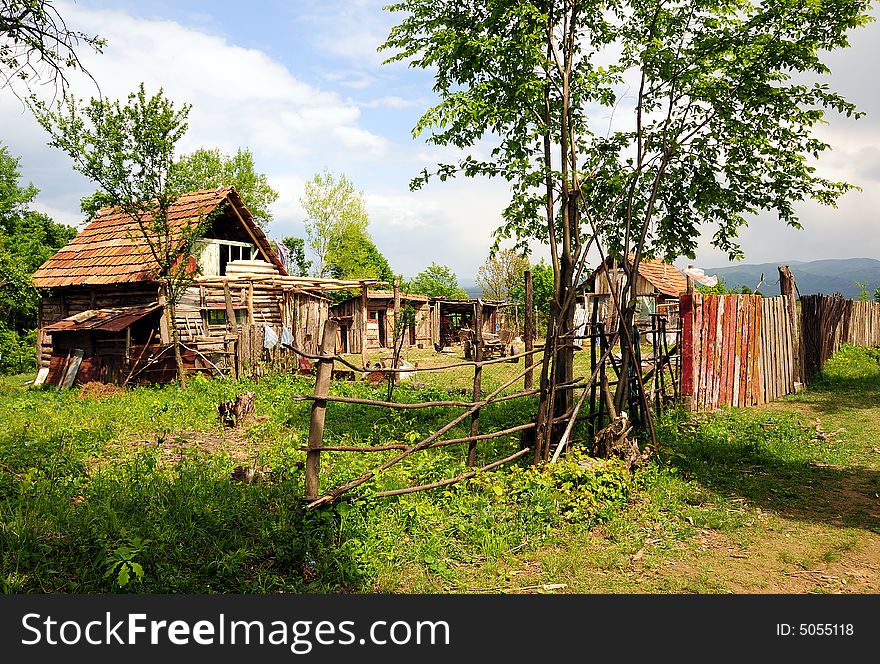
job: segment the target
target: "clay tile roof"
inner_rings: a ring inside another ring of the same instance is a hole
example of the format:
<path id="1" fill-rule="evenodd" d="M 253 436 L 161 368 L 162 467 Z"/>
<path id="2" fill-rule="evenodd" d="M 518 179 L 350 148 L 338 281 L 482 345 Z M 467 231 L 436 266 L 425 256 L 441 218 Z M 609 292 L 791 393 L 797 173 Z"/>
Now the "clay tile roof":
<path id="1" fill-rule="evenodd" d="M 658 259 L 644 259 L 640 261 L 638 270 L 639 274 L 648 281 L 662 294 L 669 297 L 677 297 L 687 289 L 687 281 L 681 272 L 673 266 Z"/>
<path id="2" fill-rule="evenodd" d="M 115 208 L 102 208 L 95 217 L 74 239 L 45 262 L 31 277 L 37 288 L 48 288 L 121 284 L 157 280 L 158 266 L 134 219 Z M 263 232 L 255 222 L 233 187 L 219 187 L 215 189 L 190 192 L 180 197 L 170 208 L 169 219 L 172 229 L 181 229 L 198 218 L 209 214 L 221 204 L 228 201 L 238 213 L 264 255 L 286 276 L 286 270 Z"/>

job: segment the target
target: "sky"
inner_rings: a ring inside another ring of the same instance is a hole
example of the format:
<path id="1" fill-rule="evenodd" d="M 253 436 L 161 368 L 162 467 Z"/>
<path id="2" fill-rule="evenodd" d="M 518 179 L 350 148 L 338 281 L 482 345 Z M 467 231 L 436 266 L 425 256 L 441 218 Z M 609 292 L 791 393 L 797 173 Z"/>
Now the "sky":
<path id="1" fill-rule="evenodd" d="M 178 105 L 190 103 L 189 129 L 179 145 L 181 153 L 205 147 L 233 153 L 240 147 L 252 150 L 257 168 L 280 194 L 268 232 L 271 237 L 304 236 L 304 213 L 299 202 L 305 182 L 321 169 L 346 174 L 365 196 L 372 237 L 395 271 L 410 279 L 433 262 L 450 266 L 463 283 L 472 280 L 486 257 L 510 194 L 502 181 L 465 178 L 434 183 L 412 193 L 408 182 L 424 168 L 451 156 L 448 150 L 427 145 L 411 133 L 422 112 L 435 101 L 431 74 L 399 63 L 382 64 L 386 55 L 376 51 L 398 18 L 381 8 L 388 0 L 268 0 L 245 3 L 222 0 L 82 0 L 55 2 L 70 27 L 107 38 L 103 55 L 79 50 L 103 97 L 124 99 L 143 80 L 149 93 L 161 88 Z M 741 234 L 746 263 L 856 257 L 880 257 L 880 233 L 875 222 L 880 205 L 880 91 L 876 63 L 880 62 L 880 25 L 874 23 L 852 34 L 852 48 L 828 55 L 831 86 L 856 104 L 867 116 L 857 121 L 833 117 L 817 134 L 836 148 L 818 163 L 821 175 L 851 182 L 863 189 L 846 193 L 835 210 L 807 202 L 798 207 L 804 230 L 788 229 L 770 214 L 755 218 Z M 72 169 L 68 156 L 46 145 L 47 135 L 13 94 L 0 93 L 0 141 L 21 159 L 22 177 L 41 189 L 34 206 L 58 221 L 82 227 L 79 199 L 96 188 Z M 727 265 L 727 256 L 710 247 L 711 230 L 706 230 L 696 258 L 676 262 L 709 268 Z M 96 84 L 85 77 L 73 78 L 73 93 L 82 98 L 97 96 Z"/>

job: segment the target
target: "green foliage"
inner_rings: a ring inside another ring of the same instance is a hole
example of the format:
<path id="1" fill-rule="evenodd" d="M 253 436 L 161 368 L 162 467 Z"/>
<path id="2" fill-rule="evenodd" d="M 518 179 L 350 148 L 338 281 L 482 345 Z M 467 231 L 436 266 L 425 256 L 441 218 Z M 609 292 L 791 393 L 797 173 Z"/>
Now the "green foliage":
<path id="1" fill-rule="evenodd" d="M 492 479 L 484 478 L 483 483 L 498 499 L 526 505 L 546 518 L 560 518 L 572 522 L 585 522 L 594 523 L 607 520 L 627 503 L 630 493 L 630 477 L 625 465 L 617 461 L 592 462 L 581 464 L 584 458 L 575 453 L 544 469 L 529 468 L 514 468 L 509 472 Z"/>
<path id="2" fill-rule="evenodd" d="M 340 238 L 338 245 L 328 253 L 326 263 L 328 275 L 338 279 L 353 279 L 376 278 L 390 283 L 395 276 L 385 256 L 380 252 L 367 232 L 356 228 L 352 228 Z"/>
<path id="3" fill-rule="evenodd" d="M 282 239 L 282 243 L 287 249 L 289 253 L 286 268 L 291 275 L 302 276 L 307 276 L 312 266 L 312 262 L 306 259 L 305 248 L 305 240 L 298 237 L 288 236 Z"/>
<path id="4" fill-rule="evenodd" d="M 19 374 L 33 370 L 36 363 L 36 330 L 19 331 L 14 329 L 8 329 L 4 323 L 0 323 L 0 374 Z"/>
<path id="5" fill-rule="evenodd" d="M 457 276 L 448 266 L 438 264 L 432 261 L 431 265 L 421 272 L 412 280 L 406 283 L 404 288 L 407 292 L 450 300 L 467 299 L 468 295 L 459 285 Z"/>
<path id="6" fill-rule="evenodd" d="M 142 581 L 144 577 L 143 567 L 134 558 L 141 552 L 143 545 L 140 539 L 135 537 L 130 543 L 115 548 L 105 559 L 105 577 L 114 577 L 119 588 L 124 588 L 134 577 L 134 581 Z"/>
<path id="7" fill-rule="evenodd" d="M 256 172 L 253 156 L 249 149 L 238 149 L 235 155 L 224 154 L 218 149 L 209 150 L 204 148 L 179 158 L 173 168 L 174 188 L 182 192 L 215 188 L 219 186 L 234 186 L 242 200 L 256 221 L 264 230 L 272 220 L 271 206 L 279 197 L 279 193 L 270 186 L 266 174 Z"/>
<path id="8" fill-rule="evenodd" d="M 871 300 L 871 294 L 868 289 L 869 287 L 867 283 L 859 282 L 855 282 L 855 286 L 859 289 L 859 294 L 857 298 L 858 301 L 866 302 Z"/>
<path id="9" fill-rule="evenodd" d="M 35 334 L 33 329 L 36 325 L 39 295 L 31 283 L 30 274 L 76 234 L 75 229 L 54 222 L 47 216 L 29 209 L 38 191 L 33 185 L 20 186 L 19 159 L 11 156 L 5 146 L 0 146 L 0 373 L 19 373 L 33 367 L 35 360 Z"/>
<path id="10" fill-rule="evenodd" d="M 393 52 L 389 59 L 432 71 L 439 103 L 426 111 L 413 130 L 415 135 L 426 133 L 430 143 L 466 148 L 492 141 L 491 148 L 424 172 L 411 183 L 415 189 L 434 177 L 444 180 L 455 175 L 501 177 L 511 184 L 513 195 L 496 236 L 564 244 L 561 252 L 575 252 L 576 244 L 566 243 L 583 231 L 564 200 L 572 188 L 579 214 L 598 227 L 608 249 L 622 255 L 643 244 L 659 257 L 693 256 L 702 224 L 714 226 L 713 244 L 733 257 L 742 255 L 736 237 L 749 218 L 762 210 L 772 211 L 786 224 L 799 228 L 795 205 L 806 198 L 830 206 L 852 186 L 817 176 L 812 160 L 831 147 L 812 132 L 829 111 L 859 117 L 853 105 L 815 79 L 829 70 L 823 61 L 829 51 L 848 46 L 848 32 L 870 21 L 870 0 L 838 0 L 808 3 L 742 2 L 596 2 L 514 3 L 492 0 L 463 4 L 405 0 L 386 8 L 401 17 L 381 48 Z M 541 220 L 549 196 L 561 202 L 548 219 Z M 635 91 L 623 78 L 628 71 L 640 75 Z M 630 100 L 631 114 L 627 119 L 620 102 Z M 561 153 L 548 156 L 554 145 L 561 145 Z M 614 130 L 608 129 L 608 115 L 614 115 Z"/>
<path id="11" fill-rule="evenodd" d="M 483 290 L 483 296 L 487 299 L 506 301 L 511 300 L 513 290 L 522 284 L 524 271 L 529 268 L 529 262 L 519 250 L 509 248 L 501 250 L 493 251 L 482 266 L 478 269 L 477 283 Z"/>
<path id="12" fill-rule="evenodd" d="M 315 275 L 319 277 L 329 277 L 335 263 L 338 271 L 356 243 L 366 237 L 369 222 L 362 193 L 357 191 L 351 181 L 343 174 L 337 176 L 326 169 L 306 183 L 304 194 L 299 200 L 307 215 L 305 224 L 308 246 L 316 258 Z"/>
<path id="13" fill-rule="evenodd" d="M 172 224 L 168 216 L 169 210 L 181 193 L 173 176 L 175 147 L 186 131 L 189 104 L 177 111 L 162 90 L 149 98 L 142 83 L 137 92 L 129 94 L 125 106 L 119 102 L 94 98 L 86 105 L 67 95 L 52 111 L 43 102 L 32 100 L 31 105 L 37 119 L 50 135 L 50 145 L 65 151 L 74 163 L 74 168 L 101 186 L 101 194 L 92 202 L 116 206 L 135 221 L 139 231 L 137 239 L 145 242 L 157 264 L 157 276 L 165 279 L 170 306 L 176 305 L 192 278 L 187 261 L 177 259 L 192 254 L 207 222 L 203 217 L 184 224 Z"/>
<path id="14" fill-rule="evenodd" d="M 80 44 L 100 53 L 107 42 L 103 39 L 80 31 L 70 30 L 52 0 L 4 0 L 0 12 L 0 87 L 11 86 L 17 81 L 22 81 L 28 88 L 31 82 L 53 82 L 57 88 L 66 89 L 68 82 L 66 69 L 87 73 L 76 51 Z"/>
<path id="15" fill-rule="evenodd" d="M 722 295 L 731 294 L 751 294 L 762 295 L 760 291 L 753 292 L 749 286 L 745 285 L 738 287 L 730 287 L 722 277 L 718 277 L 716 285 L 711 287 L 701 284 L 695 283 L 695 290 L 701 293 L 706 294 Z"/>

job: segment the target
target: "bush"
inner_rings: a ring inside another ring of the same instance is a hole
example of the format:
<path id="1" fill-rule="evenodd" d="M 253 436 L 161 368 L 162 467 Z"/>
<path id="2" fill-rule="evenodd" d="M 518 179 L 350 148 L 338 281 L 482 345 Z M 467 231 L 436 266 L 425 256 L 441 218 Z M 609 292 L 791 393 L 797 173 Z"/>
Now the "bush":
<path id="1" fill-rule="evenodd" d="M 0 325 L 0 374 L 18 374 L 36 370 L 36 330 L 29 330 L 23 333 L 19 333 L 14 330 L 8 330 Z"/>

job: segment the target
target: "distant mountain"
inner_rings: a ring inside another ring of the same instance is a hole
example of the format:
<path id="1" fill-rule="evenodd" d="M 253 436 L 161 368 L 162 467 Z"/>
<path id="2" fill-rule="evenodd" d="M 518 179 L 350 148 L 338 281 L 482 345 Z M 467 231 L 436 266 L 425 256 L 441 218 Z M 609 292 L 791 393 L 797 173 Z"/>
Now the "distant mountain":
<path id="1" fill-rule="evenodd" d="M 758 288 L 766 295 L 778 295 L 778 265 L 788 264 L 795 278 L 798 290 L 801 295 L 820 293 L 825 294 L 841 293 L 848 298 L 858 298 L 861 288 L 855 284 L 861 282 L 870 293 L 880 286 L 880 260 L 868 258 L 851 258 L 849 259 L 827 259 L 812 261 L 787 261 L 750 265 L 733 265 L 722 267 L 705 269 L 706 275 L 716 275 L 724 280 L 730 289 L 745 285 L 754 290 L 761 280 L 763 273 L 763 284 Z"/>
<path id="2" fill-rule="evenodd" d="M 477 285 L 475 279 L 459 279 L 458 282 L 460 287 L 467 293 L 469 298 L 475 299 L 483 297 L 483 291 L 481 287 Z"/>

